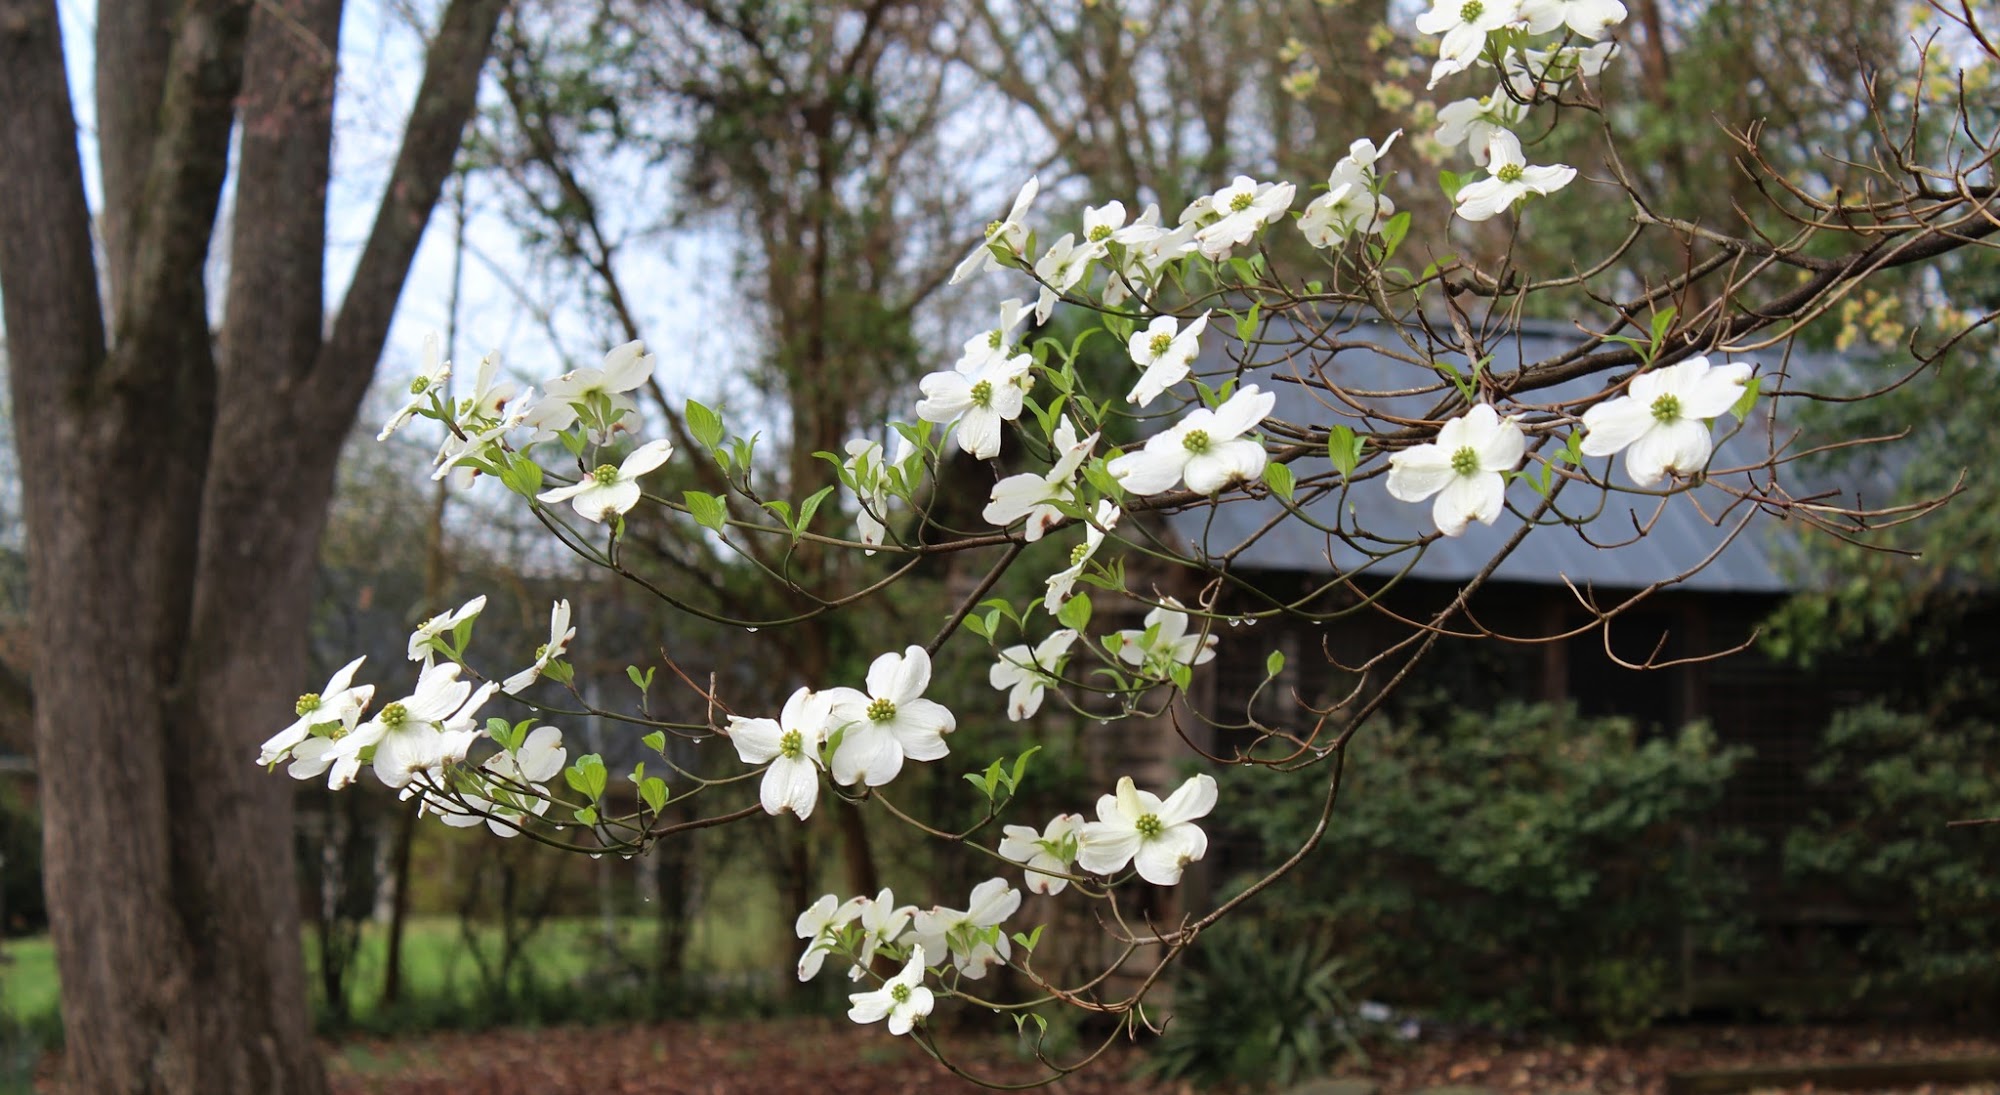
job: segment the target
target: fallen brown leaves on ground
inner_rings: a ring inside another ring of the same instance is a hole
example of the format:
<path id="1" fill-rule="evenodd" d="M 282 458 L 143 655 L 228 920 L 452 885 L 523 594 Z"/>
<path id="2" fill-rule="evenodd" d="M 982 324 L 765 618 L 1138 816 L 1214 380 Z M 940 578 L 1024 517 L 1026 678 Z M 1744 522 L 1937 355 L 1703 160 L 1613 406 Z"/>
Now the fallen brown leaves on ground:
<path id="1" fill-rule="evenodd" d="M 349 1041 L 333 1047 L 330 1066 L 336 1095 L 786 1095 L 895 1095 L 984 1089 L 950 1075 L 911 1041 L 840 1020 L 788 1019 L 780 1020 L 505 1031 Z M 953 1063 L 995 1082 L 1021 1083 L 1048 1074 L 1023 1058 L 1010 1039 L 947 1040 Z M 1157 1084 L 1135 1084 L 1126 1078 L 1133 1054 L 1120 1045 L 1090 1069 L 1045 1089 L 1063 1095 L 1127 1095 L 1168 1090 Z"/>
<path id="2" fill-rule="evenodd" d="M 979 1087 L 949 1075 L 910 1041 L 834 1019 L 785 1019 L 736 1023 L 693 1023 L 503 1031 L 344 1041 L 330 1048 L 336 1095 L 865 1095 L 973 1091 Z M 1934 1031 L 1832 1026 L 1713 1026 L 1669 1028 L 1616 1046 L 1467 1039 L 1395 1047 L 1346 1074 L 1378 1078 L 1386 1095 L 1444 1084 L 1479 1085 L 1512 1095 L 1570 1093 L 1659 1094 L 1669 1072 L 1701 1068 L 1959 1057 L 2000 1053 L 2000 1039 Z M 1133 1095 L 1193 1090 L 1130 1076 L 1138 1052 L 1121 1043 L 1092 1067 L 1047 1089 L 1060 1095 Z M 957 1038 L 947 1041 L 954 1063 L 997 1082 L 1021 1082 L 1039 1075 L 1009 1039 Z M 1990 1087 L 1905 1089 L 1913 1095 L 2000 1095 Z"/>

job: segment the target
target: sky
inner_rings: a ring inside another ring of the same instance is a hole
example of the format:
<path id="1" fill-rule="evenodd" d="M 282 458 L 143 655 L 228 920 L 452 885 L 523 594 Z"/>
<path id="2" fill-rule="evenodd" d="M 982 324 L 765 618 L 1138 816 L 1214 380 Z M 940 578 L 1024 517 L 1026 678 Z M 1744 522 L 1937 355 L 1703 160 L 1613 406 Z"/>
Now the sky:
<path id="1" fill-rule="evenodd" d="M 333 181 L 329 202 L 327 277 L 329 307 L 337 307 L 369 230 L 423 67 L 423 41 L 405 13 L 383 0 L 349 0 L 341 34 Z M 532 261 L 500 216 L 500 197 L 490 183 L 475 178 L 467 188 L 462 269 L 456 304 L 456 344 L 450 352 L 464 378 L 481 354 L 497 348 L 516 379 L 533 384 L 594 360 L 609 347 L 559 288 L 535 282 Z M 728 257 L 727 242 L 710 234 L 692 233 L 661 246 L 622 259 L 621 274 L 647 291 L 634 303 L 669 390 L 713 400 L 725 389 L 726 364 L 742 360 L 754 345 L 746 333 L 705 321 L 728 294 L 727 280 L 701 275 Z M 401 388 L 417 371 L 424 334 L 452 329 L 454 268 L 460 232 L 449 189 L 431 220 L 393 323 L 369 408 L 383 405 L 382 391 Z M 93 210 L 102 209 L 95 142 L 94 90 L 90 60 L 95 18 L 95 0 L 58 0 L 86 179 Z M 634 195 L 632 200 L 663 204 L 667 195 Z M 211 268 L 209 284 L 220 289 L 219 270 Z M 439 4 L 419 14 L 434 21 Z M 220 310 L 220 291 L 210 294 Z M 227 253 L 219 238 L 216 255 Z M 552 313 L 546 325 L 537 316 Z"/>

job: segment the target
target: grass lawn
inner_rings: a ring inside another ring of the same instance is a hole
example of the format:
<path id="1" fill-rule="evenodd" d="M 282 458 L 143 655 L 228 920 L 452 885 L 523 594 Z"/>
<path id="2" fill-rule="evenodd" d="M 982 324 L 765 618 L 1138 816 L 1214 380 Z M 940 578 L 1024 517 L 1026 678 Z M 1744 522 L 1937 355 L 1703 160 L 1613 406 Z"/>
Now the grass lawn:
<path id="1" fill-rule="evenodd" d="M 468 938 L 455 917 L 416 917 L 409 922 L 404 938 L 401 1000 L 396 1008 L 383 1008 L 380 998 L 386 959 L 386 929 L 368 923 L 348 975 L 351 1025 L 366 1030 L 389 1031 L 479 1027 L 504 1023 L 645 1018 L 644 979 L 656 952 L 657 922 L 645 917 L 546 919 L 523 950 L 524 958 L 507 977 L 508 993 L 496 990 L 501 934 L 496 926 L 478 925 Z M 720 894 L 690 933 L 686 957 L 687 973 L 708 991 L 724 996 L 758 996 L 796 956 L 775 950 L 782 940 L 780 918 L 767 899 Z M 52 941 L 46 935 L 0 941 L 0 1077 L 8 1054 L 16 1044 L 53 1045 L 60 1039 L 59 986 Z M 308 977 L 323 1028 L 331 1016 L 321 998 L 316 945 L 307 937 Z"/>

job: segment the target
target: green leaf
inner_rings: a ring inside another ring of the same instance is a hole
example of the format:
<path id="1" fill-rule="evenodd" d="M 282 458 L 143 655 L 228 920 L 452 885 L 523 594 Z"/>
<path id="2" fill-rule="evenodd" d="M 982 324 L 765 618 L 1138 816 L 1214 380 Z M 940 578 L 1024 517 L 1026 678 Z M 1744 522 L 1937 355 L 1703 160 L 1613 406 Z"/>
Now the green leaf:
<path id="1" fill-rule="evenodd" d="M 684 492 L 684 499 L 690 514 L 698 525 L 711 529 L 719 533 L 723 531 L 726 523 L 726 506 L 720 498 L 702 491 L 690 490 Z"/>
<path id="2" fill-rule="evenodd" d="M 685 416 L 689 432 L 704 447 L 714 450 L 720 445 L 724 431 L 724 426 L 719 414 L 697 401 L 690 399 L 686 403 Z"/>
<path id="3" fill-rule="evenodd" d="M 1057 615 L 1058 621 L 1065 627 L 1081 632 L 1086 628 L 1093 614 L 1093 607 L 1089 595 L 1080 593 L 1071 597 L 1060 606 Z"/>
<path id="4" fill-rule="evenodd" d="M 1169 678 L 1179 690 L 1185 692 L 1190 689 L 1192 676 L 1191 668 L 1184 663 L 1174 662 L 1168 669 Z"/>
<path id="5" fill-rule="evenodd" d="M 565 780 L 572 789 L 594 801 L 600 799 L 607 784 L 608 774 L 601 757 L 596 754 L 587 754 L 580 757 L 564 772 Z"/>
<path id="6" fill-rule="evenodd" d="M 825 486 L 804 500 L 800 507 L 798 521 L 794 529 L 795 534 L 802 533 L 806 530 L 818 508 L 834 490 L 834 486 Z"/>
<path id="7" fill-rule="evenodd" d="M 628 665 L 627 670 L 628 679 L 643 693 L 648 691 L 657 667 L 650 667 L 642 672 L 637 666 Z"/>
<path id="8" fill-rule="evenodd" d="M 1744 393 L 1731 408 L 1731 414 L 1740 420 L 1746 417 L 1759 397 L 1762 377 L 1753 377 L 1744 384 Z"/>
<path id="9" fill-rule="evenodd" d="M 656 730 L 642 737 L 642 744 L 655 753 L 664 753 L 666 742 L 666 737 L 663 731 Z"/>
<path id="10" fill-rule="evenodd" d="M 655 813 L 661 812 L 668 800 L 668 790 L 665 781 L 659 777 L 648 777 L 639 784 L 639 795 Z"/>
<path id="11" fill-rule="evenodd" d="M 598 811 L 593 807 L 586 806 L 573 810 L 573 815 L 578 822 L 594 826 L 598 820 Z"/>
<path id="12" fill-rule="evenodd" d="M 1286 663 L 1286 657 L 1282 651 L 1274 650 L 1267 656 L 1266 667 L 1267 678 L 1277 678 L 1282 672 Z"/>
<path id="13" fill-rule="evenodd" d="M 1652 346 L 1656 351 L 1662 343 L 1676 316 L 1676 309 L 1668 307 L 1657 312 L 1652 316 L 1650 325 Z"/>
<path id="14" fill-rule="evenodd" d="M 1275 462 L 1266 463 L 1263 475 L 1264 482 L 1275 495 L 1288 501 L 1293 498 L 1295 486 L 1294 474 L 1288 465 Z"/>
<path id="15" fill-rule="evenodd" d="M 1411 221 L 1411 215 L 1407 210 L 1393 215 L 1382 227 L 1384 257 L 1394 254 L 1408 232 Z"/>
<path id="16" fill-rule="evenodd" d="M 1032 756 L 1041 751 L 1041 746 L 1037 745 L 1031 747 L 1016 758 L 1012 767 L 1011 773 L 1008 779 L 1008 789 L 1011 793 L 1017 790 L 1021 782 L 1029 761 Z"/>
<path id="17" fill-rule="evenodd" d="M 1036 947 L 1046 925 L 1037 925 L 1031 933 L 1013 933 L 1012 940 L 1026 951 L 1032 952 Z M 1035 1018 L 1039 1021 L 1038 1014 Z"/>
<path id="18" fill-rule="evenodd" d="M 977 614 L 968 614 L 964 620 L 964 625 L 966 629 L 981 638 L 991 640 L 992 635 L 985 619 Z"/>
<path id="19" fill-rule="evenodd" d="M 1447 170 L 1440 170 L 1439 175 L 1439 182 L 1444 195 L 1449 199 L 1455 199 L 1456 195 L 1463 185 L 1461 178 L 1457 173 Z"/>
<path id="20" fill-rule="evenodd" d="M 1344 478 L 1350 477 L 1357 466 L 1364 441 L 1351 428 L 1344 425 L 1335 425 L 1329 430 L 1328 454 L 1331 461 Z"/>

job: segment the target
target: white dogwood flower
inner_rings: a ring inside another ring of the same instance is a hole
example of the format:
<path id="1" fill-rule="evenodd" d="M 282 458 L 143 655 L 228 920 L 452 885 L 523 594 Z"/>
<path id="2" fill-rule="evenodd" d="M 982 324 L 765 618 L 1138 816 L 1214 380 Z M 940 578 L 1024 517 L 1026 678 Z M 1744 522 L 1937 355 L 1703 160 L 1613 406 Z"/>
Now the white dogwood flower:
<path id="1" fill-rule="evenodd" d="M 1194 239 L 1203 255 L 1213 260 L 1225 259 L 1235 247 L 1248 242 L 1264 226 L 1281 218 L 1290 208 L 1296 189 L 1292 183 L 1261 183 L 1247 176 L 1237 176 L 1230 185 L 1208 196 L 1206 210 L 1219 218 L 1195 231 Z"/>
<path id="2" fill-rule="evenodd" d="M 451 362 L 442 358 L 441 338 L 435 331 L 426 334 L 423 343 L 423 362 L 419 376 L 410 383 L 408 390 L 409 398 L 391 417 L 377 436 L 378 441 L 384 440 L 408 423 L 416 413 L 427 405 L 433 397 L 441 397 L 443 387 L 451 374 Z"/>
<path id="3" fill-rule="evenodd" d="M 1579 36 L 1594 40 L 1602 38 L 1612 26 L 1624 22 L 1628 12 L 1621 0 L 1523 0 L 1522 9 L 1530 34 L 1544 34 L 1565 27 Z"/>
<path id="4" fill-rule="evenodd" d="M 1023 866 L 1025 874 L 1025 885 L 1032 892 L 1050 895 L 1062 892 L 1070 882 L 1064 875 L 1069 873 L 1079 831 L 1084 822 L 1082 815 L 1063 813 L 1051 820 L 1043 831 L 1021 825 L 1007 825 L 998 848 L 998 855 Z"/>
<path id="5" fill-rule="evenodd" d="M 1741 399 L 1754 367 L 1751 363 L 1728 363 L 1713 367 L 1705 356 L 1642 373 L 1632 380 L 1625 395 L 1597 405 L 1584 412 L 1581 450 L 1587 456 L 1608 456 L 1623 451 L 1625 473 L 1639 488 L 1651 488 L 1667 474 L 1689 476 L 1704 470 L 1713 451 L 1709 421 L 1730 410 Z"/>
<path id="6" fill-rule="evenodd" d="M 406 720 L 403 726 L 391 729 L 376 746 L 373 765 L 377 778 L 390 788 L 403 788 L 418 774 L 428 774 L 433 785 L 442 781 L 442 768 L 464 761 L 471 744 L 481 735 L 475 715 L 498 691 L 497 683 L 489 682 L 476 688 L 464 702 L 443 718 L 428 722 Z"/>
<path id="7" fill-rule="evenodd" d="M 1263 421 L 1275 407 L 1276 393 L 1261 392 L 1255 384 L 1245 386 L 1217 408 L 1197 408 L 1171 428 L 1149 439 L 1142 450 L 1121 455 L 1109 461 L 1108 471 L 1127 490 L 1143 495 L 1163 493 L 1185 480 L 1187 488 L 1201 494 L 1213 494 L 1236 481 L 1254 481 L 1263 471 L 1267 457 L 1260 443 L 1240 437 Z"/>
<path id="8" fill-rule="evenodd" d="M 1078 864 L 1085 871 L 1109 877 L 1133 862 L 1141 878 L 1156 885 L 1169 886 L 1177 884 L 1187 864 L 1202 858 L 1207 848 L 1206 833 L 1192 822 L 1209 815 L 1217 800 L 1217 786 L 1212 776 L 1201 774 L 1192 777 L 1164 801 L 1151 792 L 1138 790 L 1130 777 L 1120 777 L 1115 793 L 1102 796 L 1097 805 L 1098 821 L 1084 824 L 1079 831 Z"/>
<path id="9" fill-rule="evenodd" d="M 956 729 L 956 720 L 948 708 L 922 696 L 930 681 L 930 659 L 923 647 L 911 644 L 903 653 L 885 653 L 874 660 L 866 675 L 866 692 L 841 686 L 826 691 L 831 707 L 831 725 L 843 735 L 830 761 L 834 778 L 843 785 L 880 786 L 896 778 L 905 759 L 927 761 L 940 759 L 950 753 L 942 737 Z"/>
<path id="10" fill-rule="evenodd" d="M 409 660 L 423 660 L 427 666 L 434 660 L 434 656 L 442 650 L 440 643 L 444 635 L 453 631 L 462 623 L 476 618 L 485 607 L 486 597 L 479 594 L 452 612 L 435 615 L 421 623 L 408 637 L 407 652 Z"/>
<path id="11" fill-rule="evenodd" d="M 1461 99 L 1447 104 L 1437 111 L 1439 125 L 1433 137 L 1439 144 L 1448 148 L 1466 143 L 1476 165 L 1485 166 L 1489 160 L 1489 146 L 1495 132 L 1511 129 L 1526 117 L 1528 108 L 1507 95 L 1503 89 L 1497 89 L 1485 97 Z"/>
<path id="12" fill-rule="evenodd" d="M 566 652 L 567 646 L 576 634 L 576 629 L 570 625 L 571 611 L 569 602 L 565 599 L 554 601 L 552 606 L 548 641 L 537 649 L 534 661 L 530 666 L 506 678 L 501 685 L 501 692 L 514 696 L 534 683 L 553 661 L 557 660 Z"/>
<path id="13" fill-rule="evenodd" d="M 913 947 L 913 951 L 904 969 L 874 992 L 851 994 L 848 1018 L 856 1023 L 867 1024 L 887 1019 L 887 1029 L 893 1035 L 906 1035 L 920 1018 L 929 1015 L 934 1006 L 933 992 L 921 984 L 925 971 L 925 952 L 922 946 Z"/>
<path id="14" fill-rule="evenodd" d="M 1076 437 L 1074 425 L 1066 417 L 1058 425 L 1053 440 L 1057 453 L 1057 461 L 1047 474 L 1021 473 L 1001 479 L 992 489 L 989 503 L 982 512 L 983 520 L 1003 528 L 1025 518 L 1023 533 L 1027 542 L 1035 542 L 1048 530 L 1063 519 L 1060 503 L 1075 501 L 1075 480 L 1078 469 L 1094 448 L 1099 435 L 1094 433 L 1080 440 Z"/>
<path id="15" fill-rule="evenodd" d="M 1395 213 L 1394 201 L 1378 192 L 1378 177 L 1375 165 L 1402 133 L 1400 129 L 1391 134 L 1379 148 L 1368 138 L 1352 141 L 1348 155 L 1337 162 L 1328 177 L 1328 191 L 1308 204 L 1299 222 L 1300 230 L 1310 244 L 1320 248 L 1338 247 L 1356 233 L 1377 234 Z"/>
<path id="16" fill-rule="evenodd" d="M 628 455 L 620 465 L 602 464 L 574 484 L 549 490 L 536 496 L 539 501 L 551 505 L 568 500 L 579 516 L 593 522 L 600 522 L 630 511 L 643 496 L 638 482 L 640 477 L 658 468 L 673 454 L 672 441 L 661 439 L 643 445 Z"/>
<path id="17" fill-rule="evenodd" d="M 849 972 L 850 979 L 858 981 L 867 974 L 879 949 L 899 942 L 918 911 L 913 905 L 896 905 L 892 890 L 885 887 L 873 898 L 857 897 L 850 902 L 856 909 L 861 932 L 858 949 Z"/>
<path id="18" fill-rule="evenodd" d="M 1454 537 L 1462 534 L 1472 519 L 1491 526 L 1504 507 L 1504 473 L 1516 468 L 1525 452 L 1525 436 L 1511 417 L 1502 419 L 1489 404 L 1480 403 L 1461 416 L 1444 423 L 1434 441 L 1392 454 L 1386 488 L 1397 500 L 1414 503 L 1436 496 L 1432 514 L 1440 533 Z"/>
<path id="19" fill-rule="evenodd" d="M 760 788 L 760 802 L 766 813 L 773 815 L 789 811 L 801 820 L 811 817 L 819 790 L 819 770 L 822 765 L 821 749 L 830 730 L 831 703 L 827 695 L 801 687 L 788 698 L 777 720 L 730 716 L 727 734 L 743 762 L 751 764 L 768 764 Z"/>
<path id="20" fill-rule="evenodd" d="M 1001 303 L 999 324 L 972 337 L 964 343 L 962 356 L 955 366 L 956 371 L 965 372 L 996 360 L 1003 360 L 1013 356 L 1013 332 L 1032 312 L 1020 298 L 1011 298 Z"/>
<path id="21" fill-rule="evenodd" d="M 313 727 L 346 724 L 350 730 L 371 700 L 374 692 L 374 685 L 353 686 L 351 682 L 357 670 L 366 659 L 365 655 L 351 661 L 334 673 L 322 690 L 302 694 L 295 703 L 295 721 L 264 742 L 260 748 L 258 763 L 267 766 L 278 764 L 292 755 L 294 749 L 311 738 Z"/>
<path id="22" fill-rule="evenodd" d="M 1455 196 L 1455 211 L 1462 219 L 1474 222 L 1486 220 L 1509 208 L 1529 194 L 1549 194 L 1566 186 L 1576 176 L 1576 170 L 1568 165 L 1531 166 L 1526 164 L 1518 137 L 1501 128 L 1490 135 L 1488 145 L 1490 177 L 1464 185 Z"/>
<path id="23" fill-rule="evenodd" d="M 1170 315 L 1157 316 L 1144 330 L 1136 332 L 1128 339 L 1127 349 L 1133 363 L 1142 370 L 1142 375 L 1127 396 L 1128 402 L 1144 407 L 1165 390 L 1187 377 L 1199 352 L 1199 340 L 1207 325 L 1210 313 L 1205 311 L 1182 330 L 1177 317 Z"/>
<path id="24" fill-rule="evenodd" d="M 1025 644 L 1014 645 L 1003 650 L 998 661 L 989 670 L 989 682 L 993 688 L 1008 692 L 1008 718 L 1017 722 L 1032 717 L 1039 709 L 1046 689 L 1060 673 L 1068 651 L 1078 636 L 1076 630 L 1064 628 L 1053 633 L 1032 649 Z"/>
<path id="25" fill-rule="evenodd" d="M 412 694 L 384 706 L 373 718 L 330 740 L 331 745 L 320 758 L 327 762 L 329 789 L 339 789 L 351 784 L 363 763 L 363 753 L 372 749 L 379 759 L 381 742 L 393 735 L 443 732 L 447 720 L 455 722 L 468 704 L 473 685 L 457 679 L 462 668 L 456 663 L 425 664 Z"/>
<path id="26" fill-rule="evenodd" d="M 954 284 L 986 270 L 999 268 L 990 250 L 995 244 L 1018 257 L 1026 246 L 1028 234 L 1024 219 L 1039 190 L 1039 178 L 1031 176 L 1018 193 L 1008 214 L 1003 220 L 994 222 L 988 226 L 981 244 L 957 265 L 948 282 Z"/>
<path id="27" fill-rule="evenodd" d="M 961 910 L 938 906 L 915 914 L 912 926 L 917 951 L 941 957 L 948 951 L 955 966 L 967 980 L 982 980 L 990 966 L 1004 963 L 1011 958 L 1011 945 L 1004 930 L 995 930 L 1020 907 L 1022 895 L 1002 878 L 992 878 L 976 886 L 971 893 L 967 909 Z"/>
<path id="28" fill-rule="evenodd" d="M 635 340 L 616 347 L 607 352 L 601 367 L 576 369 L 544 384 L 545 397 L 527 416 L 525 424 L 535 427 L 541 437 L 551 436 L 569 428 L 578 420 L 578 406 L 588 406 L 595 400 L 600 401 L 610 417 L 635 410 L 636 403 L 628 393 L 644 385 L 651 377 L 656 364 L 655 356 L 646 352 L 643 342 Z"/>
<path id="29" fill-rule="evenodd" d="M 483 794 L 461 790 L 464 807 L 452 802 L 431 800 L 446 826 L 469 827 L 484 821 L 495 835 L 505 838 L 517 836 L 528 817 L 544 814 L 550 805 L 546 783 L 560 773 L 568 759 L 559 728 L 545 725 L 530 731 L 516 752 L 501 751 L 488 758 L 480 768 L 484 776 Z"/>
<path id="30" fill-rule="evenodd" d="M 865 898 L 854 898 L 842 904 L 833 894 L 825 894 L 798 915 L 795 922 L 795 936 L 809 941 L 796 966 L 800 982 L 808 981 L 818 974 L 841 929 L 859 917 Z"/>
<path id="31" fill-rule="evenodd" d="M 1110 499 L 1099 499 L 1091 522 L 1086 525 L 1085 540 L 1072 549 L 1069 567 L 1046 578 L 1046 591 L 1043 604 L 1046 611 L 1054 616 L 1070 596 L 1085 567 L 1123 513 Z"/>
<path id="32" fill-rule="evenodd" d="M 1143 628 L 1120 630 L 1105 643 L 1124 662 L 1156 676 L 1165 676 L 1174 664 L 1192 667 L 1206 663 L 1215 657 L 1216 636 L 1212 634 L 1190 633 L 1190 618 L 1177 599 L 1169 596 L 1145 615 Z"/>
<path id="33" fill-rule="evenodd" d="M 1171 231 L 1160 224 L 1160 212 L 1157 204 L 1149 204 L 1146 210 L 1131 223 L 1114 232 L 1110 242 L 1118 244 L 1124 249 L 1123 261 L 1112 266 L 1103 294 L 1103 302 L 1106 307 L 1117 307 L 1136 293 L 1147 296 L 1168 263 L 1192 253 L 1197 247 L 1194 237 L 1200 226 L 1187 221 Z"/>
<path id="34" fill-rule="evenodd" d="M 1083 215 L 1083 226 L 1081 247 L 1092 261 L 1102 259 L 1108 252 L 1108 245 L 1116 239 L 1119 231 L 1125 227 L 1127 212 L 1122 202 L 1114 200 L 1101 206 L 1085 208 Z"/>
<path id="35" fill-rule="evenodd" d="M 1046 323 L 1056 302 L 1083 280 L 1097 251 L 1089 244 L 1079 246 L 1071 233 L 1059 238 L 1034 265 L 1034 273 L 1042 283 L 1034 313 L 1037 324 Z"/>
<path id="36" fill-rule="evenodd" d="M 465 461 L 493 456 L 488 450 L 505 435 L 524 425 L 528 416 L 538 404 L 534 389 L 529 388 L 512 397 L 504 406 L 495 410 L 496 417 L 469 420 L 474 425 L 484 425 L 462 438 L 448 431 L 434 460 L 435 468 L 431 477 L 435 483 L 451 475 L 453 488 L 461 490 L 469 489 L 478 474 L 478 469 L 465 465 Z M 461 429 L 468 420 L 461 419 Z"/>
<path id="37" fill-rule="evenodd" d="M 1442 36 L 1438 57 L 1427 86 L 1433 88 L 1444 78 L 1470 67 L 1484 51 L 1489 33 L 1504 27 L 1522 17 L 1520 0 L 1433 0 L 1432 10 L 1418 16 L 1415 25 L 1420 33 Z"/>
<path id="38" fill-rule="evenodd" d="M 919 382 L 925 397 L 916 404 L 915 412 L 921 420 L 942 423 L 956 422 L 956 439 L 961 449 L 979 459 L 989 459 L 1000 453 L 1002 422 L 1015 420 L 1021 412 L 1025 393 L 1020 382 L 1028 376 L 1034 360 L 1025 353 L 1009 357 L 985 360 L 971 367 L 930 373 Z"/>
<path id="39" fill-rule="evenodd" d="M 1556 94 L 1561 85 L 1578 76 L 1593 78 L 1599 75 L 1608 59 L 1619 48 L 1615 41 L 1603 41 L 1587 47 L 1570 46 L 1549 50 L 1510 50 L 1502 64 L 1503 96 L 1509 91 L 1524 101 Z"/>

